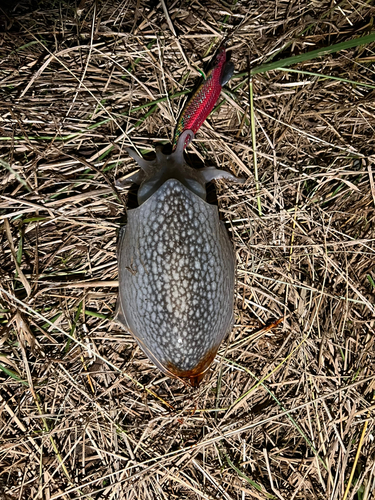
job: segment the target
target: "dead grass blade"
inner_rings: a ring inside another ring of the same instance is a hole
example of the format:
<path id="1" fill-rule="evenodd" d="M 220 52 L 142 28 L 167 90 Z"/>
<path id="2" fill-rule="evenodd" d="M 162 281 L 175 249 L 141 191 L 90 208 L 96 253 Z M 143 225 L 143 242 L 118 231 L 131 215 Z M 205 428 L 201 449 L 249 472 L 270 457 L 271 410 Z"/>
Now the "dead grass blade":
<path id="1" fill-rule="evenodd" d="M 140 2 L 46 2 L 12 2 L 0 12 L 0 221 L 5 221 L 0 232 L 0 491 L 6 500 L 96 499 L 100 500 L 201 499 L 224 498 L 234 500 L 278 498 L 293 500 L 351 499 L 370 500 L 374 485 L 374 376 L 375 208 L 374 177 L 375 139 L 373 2 L 263 2 L 250 9 L 244 3 L 166 2 L 149 4 Z M 176 119 L 215 51 L 224 42 L 236 72 L 187 152 L 187 160 L 198 167 L 205 163 L 248 178 L 244 186 L 218 182 L 208 189 L 208 200 L 216 203 L 234 244 L 237 266 L 234 327 L 198 391 L 161 374 L 139 349 L 130 334 L 113 322 L 118 286 L 116 247 L 118 229 L 126 224 L 126 207 L 135 207 L 135 189 L 115 192 L 116 179 L 132 175 L 137 167 L 124 150 L 130 145 L 142 155 L 152 155 L 154 146 L 170 144 Z"/>

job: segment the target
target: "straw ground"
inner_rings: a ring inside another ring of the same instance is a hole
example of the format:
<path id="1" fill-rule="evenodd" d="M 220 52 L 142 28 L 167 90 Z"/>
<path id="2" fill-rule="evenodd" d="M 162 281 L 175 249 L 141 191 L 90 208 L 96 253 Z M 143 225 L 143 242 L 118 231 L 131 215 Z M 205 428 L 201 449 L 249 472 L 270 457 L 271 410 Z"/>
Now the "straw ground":
<path id="1" fill-rule="evenodd" d="M 374 319 L 375 263 L 374 254 L 375 64 L 373 22 L 374 2 L 352 1 L 201 2 L 81 1 L 77 7 L 73 1 L 42 1 L 32 4 L 22 1 L 0 12 L 0 87 L 1 209 L 0 462 L 0 500 L 57 499 L 299 499 L 372 499 L 375 482 L 374 441 Z M 171 142 L 176 121 L 188 94 L 222 41 L 226 42 L 237 72 L 188 151 L 192 161 L 218 166 L 248 179 L 244 186 L 216 183 L 217 202 L 235 247 L 237 266 L 235 325 L 199 390 L 163 376 L 138 349 L 130 334 L 113 322 L 117 291 L 116 238 L 132 194 L 116 190 L 114 181 L 137 168 L 123 149 L 130 145 L 144 154 L 152 153 L 154 144 Z"/>

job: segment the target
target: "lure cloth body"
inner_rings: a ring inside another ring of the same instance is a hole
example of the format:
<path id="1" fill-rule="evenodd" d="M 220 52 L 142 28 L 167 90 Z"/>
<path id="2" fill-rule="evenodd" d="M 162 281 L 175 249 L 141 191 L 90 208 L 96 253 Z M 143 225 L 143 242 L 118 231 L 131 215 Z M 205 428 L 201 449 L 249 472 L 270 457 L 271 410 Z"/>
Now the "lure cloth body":
<path id="1" fill-rule="evenodd" d="M 184 130 L 190 130 L 195 134 L 211 112 L 219 97 L 223 86 L 227 83 L 233 74 L 234 68 L 232 63 L 226 61 L 226 54 L 225 47 L 221 47 L 219 51 L 213 66 L 204 80 L 190 98 L 184 108 L 178 121 L 173 142 L 173 148 L 177 143 L 178 139 Z"/>

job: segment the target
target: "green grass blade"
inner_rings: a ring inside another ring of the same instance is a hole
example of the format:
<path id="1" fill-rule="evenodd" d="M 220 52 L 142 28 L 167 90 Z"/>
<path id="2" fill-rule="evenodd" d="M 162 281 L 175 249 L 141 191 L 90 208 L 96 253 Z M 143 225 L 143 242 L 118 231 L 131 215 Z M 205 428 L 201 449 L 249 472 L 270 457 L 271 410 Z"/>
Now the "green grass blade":
<path id="1" fill-rule="evenodd" d="M 29 192 L 31 191 L 28 185 L 24 179 L 13 169 L 9 163 L 1 159 L 0 160 L 0 166 L 6 169 L 14 175 L 18 182 L 20 182 Z M 5 138 L 8 140 L 12 140 L 15 138 L 9 137 Z"/>
<path id="2" fill-rule="evenodd" d="M 0 370 L 2 371 L 10 377 L 17 381 L 26 386 L 28 386 L 28 383 L 25 381 L 14 371 L 1 364 L 0 365 Z"/>
<path id="3" fill-rule="evenodd" d="M 368 273 L 367 278 L 370 284 L 372 290 L 375 290 L 375 283 L 371 275 L 369 274 Z"/>
<path id="4" fill-rule="evenodd" d="M 79 317 L 81 313 L 83 306 L 83 301 L 81 301 L 78 306 L 74 319 L 70 332 L 71 339 L 70 337 L 68 340 L 65 349 L 65 353 L 69 350 L 72 339 L 73 338 L 75 337 L 75 332 Z"/>
<path id="5" fill-rule="evenodd" d="M 237 400 L 234 404 L 239 401 L 244 397 L 251 392 L 260 385 L 263 387 L 279 406 L 283 412 L 287 412 L 287 410 L 274 394 L 267 386 L 264 382 L 265 378 L 260 380 L 255 374 L 245 367 L 239 364 L 232 360 L 223 357 L 223 360 L 227 363 L 237 367 L 241 369 L 253 377 L 257 382 L 257 384 L 239 398 Z M 318 452 L 311 441 L 301 427 L 291 415 L 290 413 L 286 413 L 286 415 L 300 434 L 312 451 L 317 458 L 326 470 L 328 469 L 327 465 Z"/>
<path id="6" fill-rule="evenodd" d="M 295 69 L 289 68 L 280 68 L 281 71 L 290 72 L 301 74 L 318 77 L 320 78 L 327 79 L 336 80 L 341 82 L 348 83 L 359 86 L 362 86 L 370 88 L 375 89 L 375 85 L 373 85 L 366 83 L 356 81 L 324 74 L 307 71 L 303 71 Z"/>
<path id="7" fill-rule="evenodd" d="M 237 474 L 245 480 L 252 486 L 257 490 L 262 493 L 267 497 L 265 498 L 273 499 L 277 498 L 274 495 L 270 494 L 264 490 L 261 486 L 254 481 L 252 480 L 237 467 L 236 467 L 225 452 L 224 451 L 224 455 L 227 462 L 230 467 L 237 472 Z"/>
<path id="8" fill-rule="evenodd" d="M 251 79 L 249 84 L 250 96 L 250 107 L 251 129 L 252 144 L 253 154 L 254 174 L 256 187 L 257 199 L 258 213 L 261 218 L 262 215 L 262 211 L 260 195 L 259 182 L 258 170 L 257 163 L 257 151 L 256 140 L 255 119 L 253 97 L 253 87 Z"/>
<path id="9" fill-rule="evenodd" d="M 7 58 L 10 56 L 24 50 L 29 47 L 36 44 L 40 44 L 41 43 L 38 39 L 38 41 L 32 41 L 23 45 L 16 49 L 12 51 L 6 56 Z M 1 58 L 0 60 L 2 60 L 7 59 L 5 58 Z"/>
<path id="10" fill-rule="evenodd" d="M 107 314 L 109 315 L 104 314 L 89 310 L 85 309 L 85 315 L 86 315 L 94 317 L 103 319 L 107 319 L 111 317 L 111 315 Z"/>
<path id="11" fill-rule="evenodd" d="M 251 70 L 249 74 L 253 75 L 261 73 L 265 73 L 272 70 L 284 68 L 289 66 L 333 53 L 363 45 L 365 45 L 375 41 L 375 33 L 369 35 L 321 48 L 309 52 L 294 56 L 270 63 L 264 64 L 256 67 Z"/>

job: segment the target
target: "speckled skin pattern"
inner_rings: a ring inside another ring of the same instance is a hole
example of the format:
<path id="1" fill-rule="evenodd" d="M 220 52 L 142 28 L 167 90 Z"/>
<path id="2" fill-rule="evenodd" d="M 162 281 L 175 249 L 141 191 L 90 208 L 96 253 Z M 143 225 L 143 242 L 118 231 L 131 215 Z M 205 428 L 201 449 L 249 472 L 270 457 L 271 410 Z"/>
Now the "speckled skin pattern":
<path id="1" fill-rule="evenodd" d="M 118 249 L 119 278 L 118 321 L 130 330 L 140 347 L 161 370 L 170 376 L 188 379 L 191 385 L 197 386 L 211 364 L 222 341 L 231 329 L 233 318 L 235 262 L 233 249 L 224 225 L 220 220 L 217 206 L 208 204 L 205 200 L 205 184 L 210 178 L 229 177 L 235 179 L 231 174 L 213 168 L 193 169 L 184 162 L 183 149 L 188 131 L 180 136 L 176 152 L 166 156 L 158 150 L 156 159 L 149 162 L 137 156 L 134 151 L 130 152 L 142 168 L 141 180 L 138 172 L 132 179 L 141 184 L 138 194 L 140 207 L 128 211 L 128 222 L 125 229 L 121 232 Z"/>
<path id="2" fill-rule="evenodd" d="M 226 231 L 219 219 L 217 207 L 206 203 L 175 179 L 170 179 L 150 198 L 138 208 L 128 211 L 128 223 L 120 245 L 127 252 L 119 251 L 119 288 L 125 292 L 121 296 L 122 310 L 131 331 L 135 333 L 141 346 L 146 348 L 163 368 L 182 377 L 193 377 L 203 371 L 211 364 L 213 356 L 231 326 L 233 313 L 234 267 L 234 254 Z M 206 360 L 203 366 L 201 360 Z"/>

